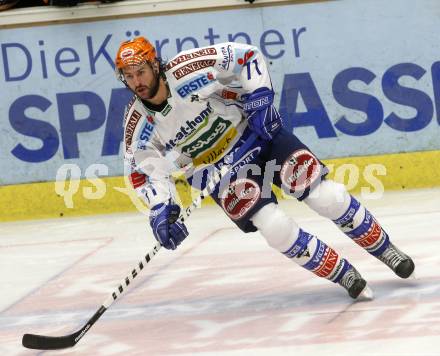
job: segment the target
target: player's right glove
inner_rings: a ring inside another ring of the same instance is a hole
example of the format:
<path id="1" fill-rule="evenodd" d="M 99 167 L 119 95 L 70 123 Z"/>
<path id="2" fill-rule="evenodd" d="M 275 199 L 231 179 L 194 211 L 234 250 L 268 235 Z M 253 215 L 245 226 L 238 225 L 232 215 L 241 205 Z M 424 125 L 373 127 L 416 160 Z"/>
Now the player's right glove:
<path id="1" fill-rule="evenodd" d="M 248 124 L 251 130 L 255 132 L 257 135 L 265 140 L 271 140 L 282 127 L 281 116 L 273 105 L 274 92 L 266 87 L 262 87 L 255 90 L 252 94 L 244 96 L 243 110 L 247 113 Z"/>
<path id="2" fill-rule="evenodd" d="M 150 212 L 150 223 L 155 237 L 161 244 L 164 248 L 174 250 L 189 234 L 185 225 L 177 221 L 180 213 L 180 207 L 175 204 L 166 204 L 162 203 L 153 207 Z"/>

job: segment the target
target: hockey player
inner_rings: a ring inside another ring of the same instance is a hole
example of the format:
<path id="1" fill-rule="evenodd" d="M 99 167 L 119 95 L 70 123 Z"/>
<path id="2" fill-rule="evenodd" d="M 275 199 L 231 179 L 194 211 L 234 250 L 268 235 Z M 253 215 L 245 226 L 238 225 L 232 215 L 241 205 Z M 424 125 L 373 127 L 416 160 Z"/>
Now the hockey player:
<path id="1" fill-rule="evenodd" d="M 150 223 L 155 237 L 166 249 L 174 249 L 189 235 L 185 225 L 175 221 L 181 210 L 175 199 L 175 189 L 171 176 L 170 156 L 177 167 L 213 165 L 220 168 L 229 153 L 236 151 L 253 131 L 259 138 L 240 160 L 235 163 L 230 173 L 230 183 L 225 186 L 218 185 L 211 195 L 216 202 L 243 232 L 259 231 L 270 246 L 309 271 L 344 287 L 352 298 L 357 298 L 364 290 L 369 291 L 366 282 L 352 264 L 320 239 L 304 230 L 280 208 L 272 191 L 267 189 L 268 178 L 273 183 L 306 204 L 320 215 L 330 219 L 357 244 L 389 267 L 401 278 L 408 278 L 414 270 L 414 262 L 391 243 L 389 236 L 368 210 L 346 191 L 345 186 L 325 178 L 328 170 L 297 137 L 283 128 L 281 118 L 273 104 L 274 93 L 265 60 L 257 47 L 235 43 L 225 43 L 183 51 L 166 63 L 156 56 L 156 50 L 146 38 L 139 37 L 121 44 L 116 57 L 116 70 L 118 78 L 135 94 L 127 109 L 124 124 L 124 147 L 126 160 L 130 164 L 132 184 L 150 207 Z M 255 169 L 249 170 L 238 169 L 246 163 L 251 163 Z M 192 182 L 204 180 L 193 175 Z"/>

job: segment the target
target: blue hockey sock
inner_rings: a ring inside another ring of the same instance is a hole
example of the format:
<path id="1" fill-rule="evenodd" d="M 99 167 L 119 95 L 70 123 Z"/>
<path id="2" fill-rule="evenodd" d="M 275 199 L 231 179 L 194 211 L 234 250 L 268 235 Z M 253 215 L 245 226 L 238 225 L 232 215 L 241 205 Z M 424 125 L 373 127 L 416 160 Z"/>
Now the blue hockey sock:
<path id="1" fill-rule="evenodd" d="M 336 283 L 339 282 L 342 277 L 351 265 L 345 258 L 341 258 L 337 252 L 315 236 L 312 235 L 300 229 L 299 232 L 298 237 L 291 247 L 287 251 L 283 252 L 284 255 L 308 270 L 320 277 L 328 279 Z"/>
<path id="2" fill-rule="evenodd" d="M 361 247 L 374 256 L 378 256 L 382 254 L 385 249 L 389 246 L 389 236 L 384 230 L 378 222 L 364 206 L 352 196 L 351 198 L 350 204 L 346 212 L 339 218 L 333 221 L 342 231 Z"/>

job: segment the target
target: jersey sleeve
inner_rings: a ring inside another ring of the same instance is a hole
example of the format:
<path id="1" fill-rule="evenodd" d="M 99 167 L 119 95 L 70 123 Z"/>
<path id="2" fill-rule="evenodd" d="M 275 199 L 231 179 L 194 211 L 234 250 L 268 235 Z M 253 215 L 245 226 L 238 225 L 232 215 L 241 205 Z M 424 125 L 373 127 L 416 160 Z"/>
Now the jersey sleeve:
<path id="1" fill-rule="evenodd" d="M 135 188 L 138 194 L 145 198 L 147 204 L 152 207 L 158 204 L 176 200 L 176 191 L 174 183 L 171 176 L 174 169 L 171 164 L 163 155 L 159 150 L 152 145 L 148 144 L 144 149 L 138 149 L 133 152 L 133 160 L 135 170 L 146 175 L 146 182 L 141 187 Z"/>
<path id="2" fill-rule="evenodd" d="M 142 132 L 138 140 L 133 139 L 135 128 L 131 129 L 130 125 L 136 126 L 136 122 L 127 121 L 127 116 L 132 116 L 133 109 L 127 110 L 124 121 L 125 132 L 124 135 L 124 154 L 126 169 L 130 178 L 142 176 L 135 184 L 132 179 L 132 184 L 138 195 L 143 198 L 149 207 L 162 203 L 166 203 L 170 201 L 175 201 L 176 195 L 175 186 L 171 176 L 174 168 L 165 156 L 165 150 L 159 141 L 152 136 L 146 141 L 142 139 Z"/>
<path id="3" fill-rule="evenodd" d="M 261 52 L 256 46 L 231 42 L 216 45 L 217 57 L 215 65 L 218 73 L 217 79 L 226 83 L 233 81 L 237 81 L 242 87 L 244 93 L 251 93 L 261 87 L 265 87 L 272 89 L 271 81 L 266 62 Z"/>

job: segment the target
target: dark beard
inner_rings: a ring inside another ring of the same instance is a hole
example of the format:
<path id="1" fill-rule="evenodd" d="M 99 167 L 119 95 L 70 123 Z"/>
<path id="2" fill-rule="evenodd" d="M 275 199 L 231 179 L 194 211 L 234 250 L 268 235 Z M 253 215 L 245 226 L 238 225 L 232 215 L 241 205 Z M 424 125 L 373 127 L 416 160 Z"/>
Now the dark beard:
<path id="1" fill-rule="evenodd" d="M 156 81 L 155 85 L 150 89 L 150 98 L 152 98 L 156 96 L 158 92 L 159 88 L 160 80 L 160 75 L 157 73 L 155 73 L 155 77 Z"/>
<path id="2" fill-rule="evenodd" d="M 144 86 L 143 87 L 147 89 L 148 97 L 147 99 L 143 99 L 140 94 L 137 93 L 137 88 L 133 89 L 130 88 L 126 82 L 124 82 L 124 83 L 128 89 L 130 89 L 139 99 L 144 100 L 149 100 L 153 98 L 157 95 L 160 85 L 160 74 L 156 73 L 154 73 L 154 76 L 156 81 L 152 87 L 148 87 Z"/>
<path id="3" fill-rule="evenodd" d="M 143 99 L 139 97 L 139 98 L 146 108 L 153 111 L 157 112 L 161 112 L 166 106 L 168 102 L 166 98 L 162 103 L 157 105 L 152 103 L 147 100 L 149 99 Z M 157 80 L 154 86 L 150 89 L 151 93 L 150 98 L 154 97 L 157 93 L 159 89 L 160 78 L 161 78 L 160 74 L 157 74 L 156 78 Z"/>

